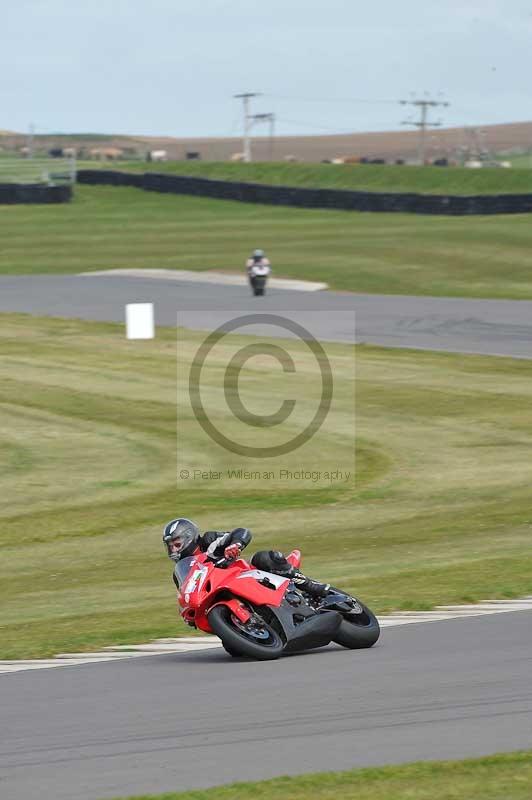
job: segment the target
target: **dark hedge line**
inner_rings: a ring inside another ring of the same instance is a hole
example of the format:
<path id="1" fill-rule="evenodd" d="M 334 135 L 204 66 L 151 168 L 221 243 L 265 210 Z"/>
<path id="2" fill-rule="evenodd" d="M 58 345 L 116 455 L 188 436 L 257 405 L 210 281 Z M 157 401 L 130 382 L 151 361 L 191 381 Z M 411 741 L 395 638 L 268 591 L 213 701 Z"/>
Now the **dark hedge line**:
<path id="1" fill-rule="evenodd" d="M 144 181 L 145 175 L 141 174 L 126 173 L 112 170 L 78 170 L 77 175 L 77 181 L 82 184 L 101 185 L 126 186 L 131 186 L 139 188 L 144 188 Z"/>
<path id="2" fill-rule="evenodd" d="M 72 197 L 72 187 L 67 185 L 55 186 L 46 186 L 38 184 L 21 184 L 7 183 L 5 184 L 0 184 L 0 204 L 31 204 L 62 203 L 70 201 Z"/>
<path id="3" fill-rule="evenodd" d="M 477 215 L 523 213 L 532 212 L 532 194 L 459 196 L 428 195 L 412 193 L 393 193 L 365 192 L 341 190 L 300 188 L 214 180 L 202 178 L 154 173 L 135 174 L 109 170 L 79 170 L 78 178 L 79 183 L 121 186 L 132 186 L 151 191 L 190 195 L 246 202 L 299 207 L 377 212 L 395 212 L 444 215 Z"/>

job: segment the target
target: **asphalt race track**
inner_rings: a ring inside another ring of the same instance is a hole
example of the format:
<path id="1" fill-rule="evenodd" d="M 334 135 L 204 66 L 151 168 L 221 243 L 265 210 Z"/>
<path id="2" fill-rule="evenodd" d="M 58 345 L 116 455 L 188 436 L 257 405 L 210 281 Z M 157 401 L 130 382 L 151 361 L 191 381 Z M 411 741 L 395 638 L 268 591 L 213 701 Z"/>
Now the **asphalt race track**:
<path id="1" fill-rule="evenodd" d="M 200 330 L 210 330 L 236 313 L 247 314 L 257 311 L 283 315 L 308 327 L 316 337 L 330 341 L 355 341 L 391 346 L 490 354 L 532 358 L 532 301 L 490 300 L 397 296 L 362 295 L 333 292 L 312 293 L 273 289 L 263 298 L 253 298 L 246 288 L 144 278 L 100 276 L 47 276 L 0 276 L 0 312 L 12 311 L 104 321 L 124 321 L 124 305 L 133 302 L 154 302 L 156 324 L 174 326 L 178 318 L 181 325 Z"/>
<path id="2" fill-rule="evenodd" d="M 232 659 L 218 649 L 48 670 L 0 675 L 1 732 L 0 737 L 0 795 L 3 800 L 91 800 L 125 795 L 178 790 L 274 776 L 425 759 L 461 758 L 532 747 L 532 613 L 526 611 L 405 626 L 385 630 L 378 645 L 367 651 L 349 651 L 334 647 L 263 663 Z"/>

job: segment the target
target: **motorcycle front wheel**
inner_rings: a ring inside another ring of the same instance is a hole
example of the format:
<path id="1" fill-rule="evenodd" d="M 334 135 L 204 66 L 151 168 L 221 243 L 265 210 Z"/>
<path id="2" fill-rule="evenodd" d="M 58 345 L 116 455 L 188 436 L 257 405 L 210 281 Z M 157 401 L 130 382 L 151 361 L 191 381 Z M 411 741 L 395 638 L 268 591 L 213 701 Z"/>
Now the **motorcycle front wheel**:
<path id="1" fill-rule="evenodd" d="M 271 626 L 255 615 L 246 623 L 241 622 L 226 605 L 216 605 L 208 614 L 208 621 L 214 633 L 220 638 L 225 649 L 233 656 L 249 657 L 258 660 L 271 660 L 279 658 L 283 651 L 284 646 L 281 637 Z"/>

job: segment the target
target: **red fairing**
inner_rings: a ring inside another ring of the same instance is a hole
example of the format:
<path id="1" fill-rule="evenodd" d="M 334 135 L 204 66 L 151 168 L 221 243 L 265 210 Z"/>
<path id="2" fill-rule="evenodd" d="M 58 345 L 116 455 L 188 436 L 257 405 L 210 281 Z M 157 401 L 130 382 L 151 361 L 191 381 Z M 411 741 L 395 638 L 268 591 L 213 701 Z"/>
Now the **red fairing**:
<path id="1" fill-rule="evenodd" d="M 236 560 L 225 568 L 219 568 L 202 553 L 198 553 L 191 561 L 189 570 L 180 588 L 178 599 L 181 614 L 185 621 L 206 632 L 212 632 L 207 619 L 207 614 L 213 606 L 223 603 L 230 607 L 235 616 L 245 622 L 250 617 L 244 600 L 254 605 L 267 605 L 277 607 L 281 605 L 289 580 L 276 575 L 262 572 L 252 567 L 242 558 Z M 259 582 L 266 579 L 267 586 Z"/>
<path id="2" fill-rule="evenodd" d="M 216 606 L 220 605 L 224 605 L 231 609 L 232 612 L 241 622 L 245 623 L 251 618 L 251 614 L 245 607 L 240 600 L 235 598 L 231 599 L 225 599 L 219 602 L 220 603 L 215 603 L 209 607 L 209 611 Z"/>

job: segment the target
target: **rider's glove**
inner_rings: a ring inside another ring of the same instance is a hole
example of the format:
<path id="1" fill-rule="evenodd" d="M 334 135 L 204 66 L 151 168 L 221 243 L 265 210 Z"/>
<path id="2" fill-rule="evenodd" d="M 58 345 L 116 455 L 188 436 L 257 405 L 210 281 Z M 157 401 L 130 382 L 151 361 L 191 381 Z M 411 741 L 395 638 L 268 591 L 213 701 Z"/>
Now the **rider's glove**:
<path id="1" fill-rule="evenodd" d="M 224 558 L 229 561 L 236 559 L 240 555 L 241 549 L 241 545 L 237 543 L 233 543 L 225 548 L 224 553 Z"/>

